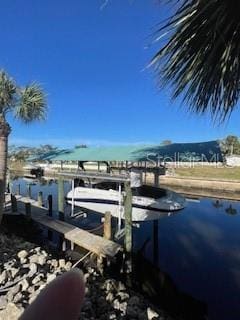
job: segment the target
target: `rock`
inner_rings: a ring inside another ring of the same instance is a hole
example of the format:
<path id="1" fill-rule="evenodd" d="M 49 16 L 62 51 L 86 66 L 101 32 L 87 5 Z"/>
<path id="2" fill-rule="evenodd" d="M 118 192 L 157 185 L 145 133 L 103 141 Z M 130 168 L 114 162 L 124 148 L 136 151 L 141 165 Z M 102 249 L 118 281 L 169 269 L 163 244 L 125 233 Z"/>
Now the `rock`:
<path id="1" fill-rule="evenodd" d="M 132 319 L 133 318 L 138 318 L 139 311 L 138 309 L 131 306 L 128 306 L 126 312 L 126 316 L 127 314 L 128 318 Z"/>
<path id="2" fill-rule="evenodd" d="M 0 319 L 5 320 L 18 320 L 21 315 L 23 310 L 19 308 L 14 304 L 12 303 L 8 303 L 6 307 L 3 311 L 0 311 Z"/>
<path id="3" fill-rule="evenodd" d="M 11 295 L 15 296 L 20 290 L 21 288 L 19 284 L 18 284 L 14 286 L 10 289 L 9 289 L 8 293 Z"/>
<path id="4" fill-rule="evenodd" d="M 125 292 L 121 292 L 121 290 L 118 294 L 118 296 L 119 296 L 121 301 L 125 301 L 125 300 L 129 299 L 129 294 Z"/>
<path id="5" fill-rule="evenodd" d="M 125 285 L 121 282 L 119 282 L 118 285 L 118 292 L 121 291 L 126 291 L 126 289 Z"/>
<path id="6" fill-rule="evenodd" d="M 56 259 L 52 259 L 51 262 L 51 266 L 55 269 L 59 268 L 58 267 L 58 261 Z"/>
<path id="7" fill-rule="evenodd" d="M 38 255 L 41 251 L 41 247 L 36 247 L 31 251 L 37 253 Z"/>
<path id="8" fill-rule="evenodd" d="M 42 266 L 46 264 L 46 256 L 42 255 L 38 257 L 38 259 L 37 263 Z"/>
<path id="9" fill-rule="evenodd" d="M 20 258 L 20 263 L 23 264 L 21 265 L 26 264 L 27 260 L 26 258 Z"/>
<path id="10" fill-rule="evenodd" d="M 29 259 L 30 264 L 34 263 L 37 264 L 39 259 L 39 255 L 35 254 L 34 254 L 30 256 Z"/>
<path id="11" fill-rule="evenodd" d="M 19 292 L 14 296 L 13 302 L 16 303 L 18 303 L 22 298 L 22 294 L 23 293 Z"/>
<path id="12" fill-rule="evenodd" d="M 54 274 L 48 274 L 47 277 L 47 283 L 49 283 L 55 279 L 56 277 L 56 275 Z"/>
<path id="13" fill-rule="evenodd" d="M 34 285 L 41 281 L 44 277 L 45 276 L 41 273 L 40 273 L 32 280 L 32 284 Z"/>
<path id="14" fill-rule="evenodd" d="M 160 317 L 158 316 L 160 315 L 151 308 L 149 306 L 147 309 L 147 314 L 148 320 L 152 320 L 152 319 Z"/>
<path id="15" fill-rule="evenodd" d="M 41 250 L 41 255 L 45 257 L 49 256 L 48 255 L 48 254 L 45 250 Z"/>
<path id="16" fill-rule="evenodd" d="M 118 319 L 117 318 L 117 317 L 115 313 L 111 312 L 108 317 L 110 320 Z"/>
<path id="17" fill-rule="evenodd" d="M 13 268 L 9 268 L 8 270 L 10 273 L 12 278 L 14 278 L 19 271 L 19 269 L 12 267 Z"/>
<path id="18" fill-rule="evenodd" d="M 66 259 L 59 259 L 59 267 L 64 269 L 65 267 L 65 263 L 66 265 L 65 260 Z"/>
<path id="19" fill-rule="evenodd" d="M 7 273 L 5 269 L 0 275 L 0 284 L 4 284 L 6 282 L 7 278 Z"/>
<path id="20" fill-rule="evenodd" d="M 23 250 L 19 251 L 17 255 L 19 259 L 24 259 L 28 256 L 28 252 L 26 250 Z"/>
<path id="21" fill-rule="evenodd" d="M 29 268 L 30 272 L 29 270 L 29 274 L 28 272 L 29 277 L 33 277 L 37 272 L 38 268 L 37 269 L 37 264 L 35 263 L 30 263 Z"/>
<path id="22" fill-rule="evenodd" d="M 128 305 L 132 305 L 137 306 L 140 304 L 140 300 L 138 296 L 132 296 L 128 301 Z"/>
<path id="23" fill-rule="evenodd" d="M 87 282 L 90 276 L 89 273 L 85 273 L 84 275 L 84 279 L 86 283 Z"/>
<path id="24" fill-rule="evenodd" d="M 106 297 L 106 299 L 108 302 L 112 302 L 114 299 L 114 295 L 110 292 L 109 292 Z"/>
<path id="25" fill-rule="evenodd" d="M 23 279 L 19 284 L 21 287 L 21 291 L 25 291 L 29 288 L 29 284 L 27 280 L 25 279 Z"/>
<path id="26" fill-rule="evenodd" d="M 107 292 L 116 290 L 117 289 L 116 282 L 115 280 L 111 279 L 107 280 L 106 281 L 105 287 Z"/>
<path id="27" fill-rule="evenodd" d="M 30 286 L 27 291 L 28 291 L 29 294 L 31 294 L 35 292 L 35 290 L 34 286 Z"/>
<path id="28" fill-rule="evenodd" d="M 8 302 L 6 297 L 4 296 L 0 296 L 0 310 L 6 308 Z"/>
<path id="29" fill-rule="evenodd" d="M 67 262 L 66 262 L 65 266 L 65 270 L 68 271 L 70 271 L 72 267 L 72 263 L 69 261 Z"/>

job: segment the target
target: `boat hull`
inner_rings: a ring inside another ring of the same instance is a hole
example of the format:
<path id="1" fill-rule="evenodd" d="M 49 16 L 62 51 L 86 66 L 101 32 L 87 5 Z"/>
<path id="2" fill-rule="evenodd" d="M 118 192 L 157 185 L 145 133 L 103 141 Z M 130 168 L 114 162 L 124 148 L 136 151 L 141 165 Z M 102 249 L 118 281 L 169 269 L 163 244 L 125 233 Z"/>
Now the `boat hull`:
<path id="1" fill-rule="evenodd" d="M 123 200 L 118 192 L 114 190 L 104 190 L 87 188 L 81 187 L 76 187 L 73 192 L 71 190 L 67 195 L 66 199 L 69 204 L 75 203 L 73 205 L 103 214 L 108 211 L 111 212 L 112 216 L 118 218 L 124 219 L 124 209 L 122 204 Z M 170 191 L 171 198 L 168 193 L 165 197 L 159 199 L 155 199 L 147 197 L 137 196 L 133 196 L 132 201 L 132 221 L 138 221 L 155 220 L 168 215 L 176 211 L 183 209 L 185 205 L 185 201 L 182 197 L 177 194 Z"/>

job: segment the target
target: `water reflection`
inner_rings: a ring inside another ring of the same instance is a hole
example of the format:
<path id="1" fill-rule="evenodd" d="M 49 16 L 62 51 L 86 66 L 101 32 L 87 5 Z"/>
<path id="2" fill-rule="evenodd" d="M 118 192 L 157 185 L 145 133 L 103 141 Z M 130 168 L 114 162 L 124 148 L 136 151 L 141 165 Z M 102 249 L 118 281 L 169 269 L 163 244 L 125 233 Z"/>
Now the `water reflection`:
<path id="1" fill-rule="evenodd" d="M 212 202 L 212 203 L 215 208 L 219 208 L 223 207 L 223 205 L 220 200 L 216 200 Z"/>
<path id="2" fill-rule="evenodd" d="M 236 215 L 238 213 L 236 209 L 234 208 L 233 207 L 231 203 L 228 208 L 225 209 L 225 212 L 230 215 Z"/>
<path id="3" fill-rule="evenodd" d="M 145 289 L 156 302 L 160 304 L 171 302 L 170 309 L 185 312 L 185 317 L 192 319 L 201 319 L 207 311 L 210 320 L 240 320 L 240 306 L 239 302 L 240 290 L 240 217 L 238 213 L 240 209 L 240 202 L 221 200 L 206 199 L 201 199 L 199 203 L 189 202 L 187 207 L 178 214 L 163 218 L 156 222 L 149 221 L 141 223 L 139 228 L 133 228 L 134 251 L 141 253 L 141 259 L 137 261 L 136 277 L 140 280 L 141 289 Z M 32 186 L 32 195 L 35 199 L 40 190 L 45 198 L 52 193 L 54 209 L 57 210 L 57 184 L 53 181 L 37 183 Z M 102 216 L 89 214 L 86 219 L 77 219 L 72 222 L 89 230 L 89 225 L 96 226 L 99 222 Z M 27 190 L 26 183 L 21 178 L 13 182 L 13 191 L 19 183 L 21 187 L 21 193 L 26 194 Z M 66 192 L 71 189 L 70 184 L 66 182 L 64 186 Z M 192 317 L 188 313 L 190 309 L 192 313 Z M 141 260 L 143 255 L 145 259 Z"/>

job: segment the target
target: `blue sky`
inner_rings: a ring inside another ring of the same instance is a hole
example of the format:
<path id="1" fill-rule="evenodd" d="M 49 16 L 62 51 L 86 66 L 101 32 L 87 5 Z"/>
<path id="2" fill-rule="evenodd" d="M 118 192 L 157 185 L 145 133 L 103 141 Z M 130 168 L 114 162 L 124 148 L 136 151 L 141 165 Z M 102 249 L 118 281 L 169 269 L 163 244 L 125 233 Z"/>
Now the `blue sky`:
<path id="1" fill-rule="evenodd" d="M 168 90 L 157 90 L 153 74 L 145 68 L 159 45 L 151 45 L 151 35 L 156 28 L 156 24 L 166 16 L 166 9 L 155 0 L 110 0 L 107 6 L 101 8 L 104 0 L 43 0 L 39 1 L 25 0 L 13 0 L 1 2 L 0 37 L 2 42 L 0 53 L 1 66 L 22 85 L 32 81 L 40 82 L 47 94 L 49 109 L 47 122 L 43 123 L 36 123 L 26 126 L 9 117 L 13 130 L 10 139 L 11 143 L 35 145 L 49 143 L 66 147 L 81 143 L 94 144 L 158 143 L 165 139 L 170 139 L 175 142 L 202 141 L 221 138 L 229 134 L 240 135 L 239 111 L 234 112 L 229 122 L 221 126 L 214 126 L 207 115 L 202 117 L 187 113 L 186 109 L 180 107 L 179 101 L 172 103 Z"/>

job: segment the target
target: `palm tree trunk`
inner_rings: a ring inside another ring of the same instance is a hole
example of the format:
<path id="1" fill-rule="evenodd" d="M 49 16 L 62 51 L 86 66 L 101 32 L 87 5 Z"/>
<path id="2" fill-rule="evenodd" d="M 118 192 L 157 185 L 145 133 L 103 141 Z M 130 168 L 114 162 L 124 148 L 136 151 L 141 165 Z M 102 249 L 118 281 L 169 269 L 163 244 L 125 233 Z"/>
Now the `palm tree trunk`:
<path id="1" fill-rule="evenodd" d="M 4 208 L 5 194 L 6 182 L 7 162 L 8 142 L 8 137 L 11 131 L 9 124 L 8 124 L 3 116 L 0 116 L 0 223 L 1 223 L 3 215 Z"/>

